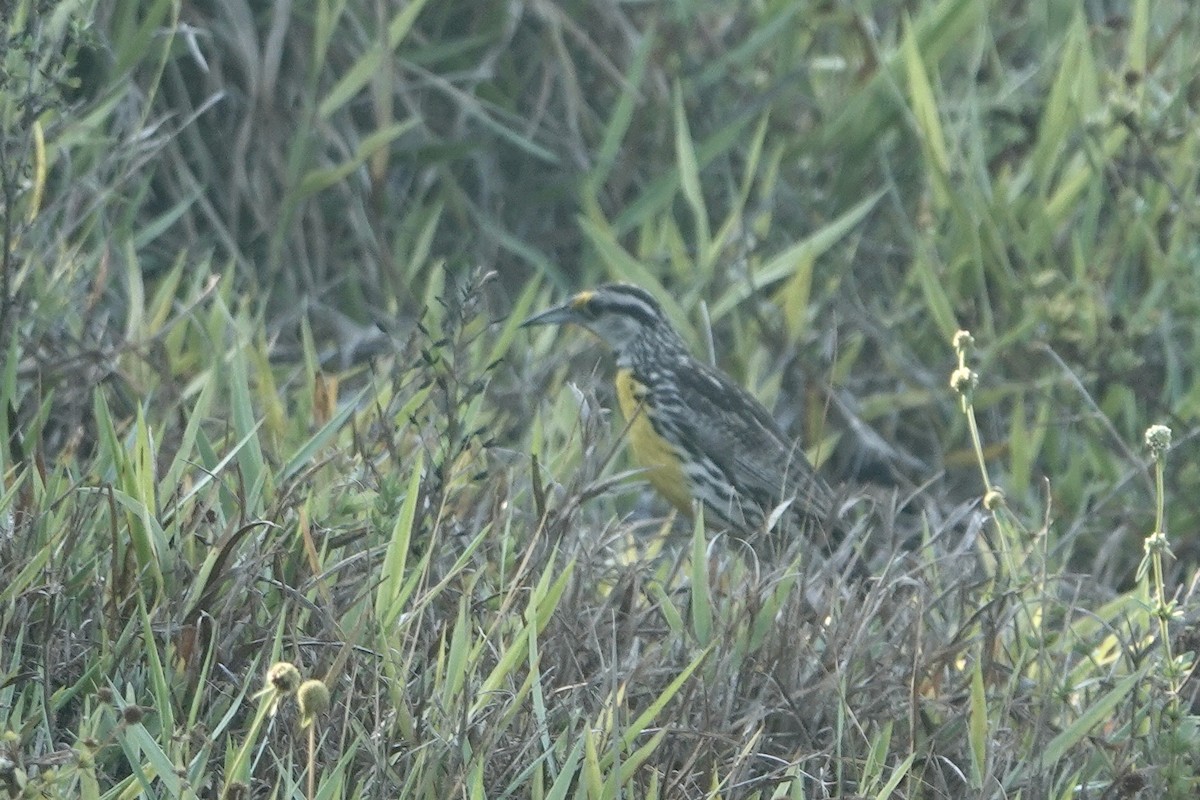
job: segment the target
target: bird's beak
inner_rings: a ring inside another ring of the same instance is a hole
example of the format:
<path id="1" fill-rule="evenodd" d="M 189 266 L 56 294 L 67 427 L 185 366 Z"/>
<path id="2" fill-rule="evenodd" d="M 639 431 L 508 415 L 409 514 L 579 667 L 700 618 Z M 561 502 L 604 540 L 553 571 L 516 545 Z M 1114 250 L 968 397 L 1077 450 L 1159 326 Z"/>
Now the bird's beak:
<path id="1" fill-rule="evenodd" d="M 577 309 L 573 304 L 574 300 L 565 303 L 534 315 L 524 321 L 520 327 L 544 325 L 554 325 L 580 321 L 581 317 Z"/>

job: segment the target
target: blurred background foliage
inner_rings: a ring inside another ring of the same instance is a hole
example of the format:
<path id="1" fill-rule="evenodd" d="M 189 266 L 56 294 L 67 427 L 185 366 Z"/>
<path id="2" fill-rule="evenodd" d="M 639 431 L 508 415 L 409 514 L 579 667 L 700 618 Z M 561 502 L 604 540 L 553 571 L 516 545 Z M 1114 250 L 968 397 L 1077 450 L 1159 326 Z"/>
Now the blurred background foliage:
<path id="1" fill-rule="evenodd" d="M 1089 589 L 1106 598 L 1131 587 L 1151 520 L 1152 485 L 1140 435 L 1154 421 L 1176 429 L 1168 481 L 1173 583 L 1187 582 L 1199 558 L 1195 437 L 1199 399 L 1200 237 L 1196 234 L 1200 130 L 1200 6 L 1181 0 L 800 0 L 620 2 L 616 0 L 282 0 L 7 0 L 0 49 L 0 189 L 3 205 L 0 342 L 7 488 L 109 484 L 161 512 L 173 497 L 181 506 L 156 535 L 151 513 L 129 517 L 138 546 L 124 563 L 101 542 L 88 551 L 115 586 L 153 579 L 165 598 L 174 579 L 197 569 L 196 597 L 238 606 L 187 550 L 176 564 L 155 562 L 153 537 L 204 518 L 305 526 L 321 512 L 335 549 L 378 534 L 416 501 L 408 472 L 441 525 L 466 535 L 545 497 L 530 451 L 569 497 L 590 496 L 608 462 L 578 442 L 604 440 L 579 413 L 609 405 L 594 342 L 563 332 L 516 336 L 515 322 L 532 308 L 602 280 L 631 280 L 655 292 L 695 347 L 756 391 L 835 480 L 931 489 L 949 520 L 982 492 L 957 401 L 947 388 L 955 329 L 974 332 L 981 383 L 974 399 L 993 473 L 1051 564 L 1095 577 Z M 69 511 L 43 494 L 45 519 L 109 534 L 99 493 Z M 220 568 L 250 528 L 224 539 Z M 571 406 L 557 389 L 568 379 L 580 386 Z M 323 484 L 326 466 L 354 477 Z"/>
<path id="2" fill-rule="evenodd" d="M 1125 524 L 1129 504 L 1108 495 L 1113 481 L 1144 487 L 1134 443 L 1150 420 L 1194 420 L 1197 400 L 1195 180 L 1196 12 L 1188 3 L 1052 2 L 486 2 L 91 2 L 80 5 L 17 2 L 5 48 L 6 340 L 42 376 L 121 340 L 120 317 L 137 291 L 181 294 L 215 274 L 265 323 L 275 359 L 295 359 L 304 327 L 312 330 L 324 363 L 343 366 L 393 347 L 446 289 L 481 268 L 498 276 L 489 293 L 493 317 L 503 315 L 531 279 L 553 288 L 547 297 L 606 279 L 634 280 L 660 294 L 697 345 L 715 329 L 722 365 L 759 389 L 793 431 L 814 436 L 869 427 L 914 456 L 915 480 L 936 472 L 962 432 L 944 391 L 947 337 L 959 326 L 973 330 L 983 349 L 986 423 L 1013 500 L 1033 510 L 1046 501 L 1046 474 L 1058 513 L 1087 516 L 1100 536 Z M 832 451 L 842 477 L 876 476 L 882 456 L 859 436 Z M 1189 465 L 1176 476 L 1185 495 L 1200 478 Z M 819 380 L 824 401 L 795 402 Z M 1109 564 L 1092 536 L 1093 570 Z M 1180 528 L 1197 521 L 1180 507 Z"/>

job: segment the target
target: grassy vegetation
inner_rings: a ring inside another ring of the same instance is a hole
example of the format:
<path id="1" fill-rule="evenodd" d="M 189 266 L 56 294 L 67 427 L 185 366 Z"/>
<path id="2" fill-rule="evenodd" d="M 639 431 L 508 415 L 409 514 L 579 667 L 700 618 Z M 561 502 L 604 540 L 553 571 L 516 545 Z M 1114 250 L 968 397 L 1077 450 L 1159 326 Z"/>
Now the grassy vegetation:
<path id="1" fill-rule="evenodd" d="M 0 25 L 0 351 L 0 795 L 55 798 L 270 797 L 1194 798 L 1200 750 L 1194 678 L 1200 472 L 1193 454 L 1200 402 L 1199 9 L 1190 3 L 981 0 L 587 3 L 317 0 L 311 3 L 13 0 Z M 629 468 L 599 346 L 579 332 L 517 329 L 521 319 L 572 289 L 618 278 L 654 290 L 690 341 L 763 398 L 834 483 L 850 487 L 871 580 L 854 586 L 799 547 L 777 563 L 759 563 L 737 542 L 672 517 Z"/>

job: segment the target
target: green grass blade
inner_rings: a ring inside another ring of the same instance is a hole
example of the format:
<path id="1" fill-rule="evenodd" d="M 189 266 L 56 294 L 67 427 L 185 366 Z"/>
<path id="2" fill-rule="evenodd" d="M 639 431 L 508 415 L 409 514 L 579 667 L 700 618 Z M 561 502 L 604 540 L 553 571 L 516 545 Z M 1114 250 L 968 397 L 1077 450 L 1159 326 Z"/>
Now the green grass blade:
<path id="1" fill-rule="evenodd" d="M 423 456 L 418 450 L 411 470 L 404 500 L 389 539 L 376 594 L 375 607 L 381 630 L 390 629 L 403 609 L 400 600 L 405 583 L 405 571 L 416 515 L 416 511 L 421 492 L 421 482 L 423 475 Z"/>

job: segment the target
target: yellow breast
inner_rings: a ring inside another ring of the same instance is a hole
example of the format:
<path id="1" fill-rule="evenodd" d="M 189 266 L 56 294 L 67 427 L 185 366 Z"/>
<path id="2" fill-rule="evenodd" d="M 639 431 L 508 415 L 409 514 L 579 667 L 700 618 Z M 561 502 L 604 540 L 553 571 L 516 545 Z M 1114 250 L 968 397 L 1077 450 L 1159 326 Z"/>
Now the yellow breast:
<path id="1" fill-rule="evenodd" d="M 646 407 L 647 388 L 635 379 L 629 369 L 618 369 L 616 376 L 616 386 L 618 401 L 622 412 L 629 425 L 630 446 L 637 463 L 647 470 L 647 477 L 651 484 L 679 510 L 690 516 L 692 512 L 691 497 L 687 480 L 673 447 L 655 431 L 649 420 L 650 409 Z"/>

